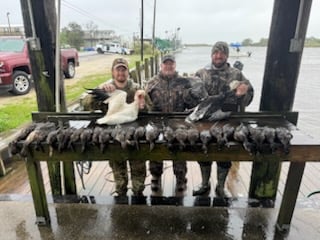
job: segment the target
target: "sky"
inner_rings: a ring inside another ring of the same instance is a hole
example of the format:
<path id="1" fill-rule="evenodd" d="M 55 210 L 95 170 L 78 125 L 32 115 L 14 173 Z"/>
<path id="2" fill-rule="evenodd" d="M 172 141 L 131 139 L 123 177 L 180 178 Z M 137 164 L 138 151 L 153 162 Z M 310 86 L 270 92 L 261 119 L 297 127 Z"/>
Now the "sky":
<path id="1" fill-rule="evenodd" d="M 156 37 L 167 38 L 175 35 L 185 43 L 201 43 L 212 44 L 216 41 L 221 40 L 229 42 L 240 42 L 248 37 L 257 43 L 261 38 L 268 38 L 272 15 L 273 5 L 274 1 L 270 0 L 195 0 L 156 0 L 156 8 L 155 33 Z M 61 27 L 67 26 L 71 22 L 77 22 L 85 30 L 88 23 L 93 22 L 98 28 L 98 30 L 115 30 L 116 34 L 130 38 L 134 35 L 140 35 L 141 13 L 141 0 L 61 0 L 61 18 L 60 23 Z M 9 0 L 0 10 L 0 25 L 4 25 L 8 24 L 8 17 L 11 25 L 22 24 L 22 20 L 20 0 Z M 316 14 L 320 9 L 320 0 L 313 0 L 307 33 L 307 37 L 312 37 L 320 38 L 320 14 Z M 144 38 L 152 38 L 153 19 L 154 0 L 144 0 Z"/>

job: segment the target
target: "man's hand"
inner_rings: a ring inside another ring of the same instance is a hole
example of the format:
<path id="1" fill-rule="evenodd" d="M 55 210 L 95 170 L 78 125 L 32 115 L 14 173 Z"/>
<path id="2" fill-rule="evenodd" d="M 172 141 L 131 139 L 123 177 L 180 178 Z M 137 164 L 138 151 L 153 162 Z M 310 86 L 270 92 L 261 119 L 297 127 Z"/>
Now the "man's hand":
<path id="1" fill-rule="evenodd" d="M 101 88 L 106 91 L 108 92 L 112 92 L 116 90 L 116 87 L 112 84 L 110 83 L 106 83 L 102 85 Z"/>
<path id="2" fill-rule="evenodd" d="M 235 95 L 238 97 L 245 95 L 247 92 L 249 87 L 248 85 L 244 83 L 241 83 L 237 86 Z"/>

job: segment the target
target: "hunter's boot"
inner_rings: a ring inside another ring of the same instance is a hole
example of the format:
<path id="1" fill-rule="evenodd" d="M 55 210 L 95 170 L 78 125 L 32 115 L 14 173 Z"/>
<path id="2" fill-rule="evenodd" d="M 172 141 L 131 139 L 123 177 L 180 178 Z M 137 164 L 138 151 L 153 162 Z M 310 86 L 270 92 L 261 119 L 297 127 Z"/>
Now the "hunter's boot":
<path id="1" fill-rule="evenodd" d="M 199 196 L 208 194 L 210 192 L 211 188 L 209 181 L 211 173 L 211 165 L 207 166 L 200 166 L 201 173 L 202 177 L 202 182 L 201 186 L 198 190 L 194 190 L 193 192 L 193 196 Z"/>
<path id="2" fill-rule="evenodd" d="M 225 168 L 217 166 L 217 176 L 218 180 L 217 185 L 215 191 L 217 197 L 219 197 L 223 198 L 227 197 L 227 196 L 224 189 L 225 183 L 229 170 L 229 168 Z"/>

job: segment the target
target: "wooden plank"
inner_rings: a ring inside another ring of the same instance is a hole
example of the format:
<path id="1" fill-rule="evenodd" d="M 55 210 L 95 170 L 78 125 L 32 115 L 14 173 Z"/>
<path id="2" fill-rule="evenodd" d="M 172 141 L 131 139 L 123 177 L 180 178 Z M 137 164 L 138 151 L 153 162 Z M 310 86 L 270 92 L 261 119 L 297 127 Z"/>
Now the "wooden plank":
<path id="1" fill-rule="evenodd" d="M 110 159 L 117 160 L 130 159 L 130 156 L 134 156 L 139 159 L 147 159 L 157 161 L 161 161 L 164 159 L 175 159 L 175 161 L 187 160 L 190 161 L 255 161 L 255 157 L 243 149 L 241 145 L 233 142 L 229 149 L 216 150 L 216 145 L 213 143 L 208 146 L 208 153 L 204 154 L 201 149 L 201 144 L 197 144 L 198 151 L 190 151 L 186 150 L 177 152 L 173 154 L 161 141 L 157 142 L 155 147 L 150 153 L 149 144 L 144 141 L 140 141 L 140 150 L 130 149 L 123 149 L 117 144 L 109 144 L 108 149 L 105 153 L 101 153 L 98 148 L 89 145 L 84 153 L 81 153 L 81 143 L 75 143 L 75 151 L 66 151 L 59 153 L 58 151 L 54 150 L 50 156 L 48 147 L 45 143 L 43 144 L 44 150 L 43 152 L 37 151 L 31 149 L 29 153 L 29 157 L 33 157 L 35 161 L 46 161 L 50 162 L 55 161 L 78 161 L 84 159 L 91 161 L 104 161 Z M 309 143 L 301 143 L 304 145 L 295 145 L 294 142 L 290 149 L 290 154 L 283 154 L 281 150 L 272 155 L 265 155 L 260 159 L 271 159 L 275 158 L 279 161 L 287 161 L 296 162 L 313 161 L 317 162 L 320 161 L 320 145 L 306 145 Z"/>

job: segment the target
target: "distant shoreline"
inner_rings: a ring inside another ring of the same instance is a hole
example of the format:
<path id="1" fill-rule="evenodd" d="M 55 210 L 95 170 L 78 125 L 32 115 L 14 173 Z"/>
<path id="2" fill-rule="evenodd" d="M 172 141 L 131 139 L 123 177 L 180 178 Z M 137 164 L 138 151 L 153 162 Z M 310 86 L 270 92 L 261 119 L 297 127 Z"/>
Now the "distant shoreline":
<path id="1" fill-rule="evenodd" d="M 204 44 L 200 43 L 198 44 L 184 44 L 185 47 L 210 47 L 213 45 L 211 44 Z M 242 45 L 242 47 L 267 47 L 267 45 L 259 45 L 253 44 L 255 45 Z M 319 48 L 320 46 L 318 45 L 312 46 L 306 45 L 303 47 L 308 48 Z"/>

